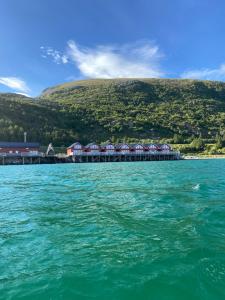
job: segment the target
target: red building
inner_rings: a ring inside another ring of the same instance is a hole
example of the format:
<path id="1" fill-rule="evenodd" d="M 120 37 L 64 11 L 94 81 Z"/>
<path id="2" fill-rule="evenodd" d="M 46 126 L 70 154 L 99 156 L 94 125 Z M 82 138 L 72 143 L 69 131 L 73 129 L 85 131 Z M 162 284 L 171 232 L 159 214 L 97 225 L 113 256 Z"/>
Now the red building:
<path id="1" fill-rule="evenodd" d="M 162 152 L 167 153 L 173 150 L 172 149 L 168 144 L 140 144 L 142 143 L 134 144 L 129 144 L 123 143 L 117 144 L 115 145 L 111 143 L 107 143 L 99 145 L 95 143 L 91 143 L 85 146 L 82 146 L 78 141 L 67 148 L 67 154 L 68 156 L 79 155 L 101 155 L 99 154 L 112 155 L 118 153 L 125 155 L 130 153 L 135 154 L 143 154 L 151 153 L 153 154 L 158 152 Z"/>
<path id="2" fill-rule="evenodd" d="M 115 152 L 115 146 L 111 143 L 104 143 L 106 144 L 101 144 L 101 151 L 107 154 L 111 154 Z"/>
<path id="3" fill-rule="evenodd" d="M 171 147 L 167 144 L 162 144 L 161 146 L 161 150 L 166 152 L 167 150 L 167 152 L 171 151 Z"/>
<path id="4" fill-rule="evenodd" d="M 138 153 L 142 153 L 146 150 L 145 149 L 144 145 L 140 144 L 132 144 L 130 146 L 130 150 L 133 152 Z"/>
<path id="5" fill-rule="evenodd" d="M 100 146 L 95 143 L 90 143 L 84 147 L 85 152 L 88 152 L 94 154 L 98 154 L 101 150 Z"/>
<path id="6" fill-rule="evenodd" d="M 68 156 L 77 155 L 81 154 L 83 151 L 83 147 L 79 142 L 75 142 L 77 143 L 74 143 L 70 146 L 67 148 L 67 154 Z"/>
<path id="7" fill-rule="evenodd" d="M 129 145 L 130 144 L 123 143 L 115 145 L 116 151 L 122 153 L 122 154 L 126 154 L 130 152 L 131 149 Z"/>
<path id="8" fill-rule="evenodd" d="M 145 146 L 145 151 L 147 151 L 154 152 L 158 150 L 158 146 L 155 144 L 147 144 L 143 145 Z"/>
<path id="9" fill-rule="evenodd" d="M 21 155 L 38 155 L 39 153 L 40 146 L 39 143 L 35 143 L 13 142 L 0 142 L 0 154 L 3 155 L 14 155 L 12 156 Z"/>

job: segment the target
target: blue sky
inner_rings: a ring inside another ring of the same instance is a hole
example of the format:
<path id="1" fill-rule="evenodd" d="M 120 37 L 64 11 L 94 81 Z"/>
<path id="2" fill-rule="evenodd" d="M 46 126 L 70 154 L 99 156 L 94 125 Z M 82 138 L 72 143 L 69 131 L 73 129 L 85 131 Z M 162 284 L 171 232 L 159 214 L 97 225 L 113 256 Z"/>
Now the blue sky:
<path id="1" fill-rule="evenodd" d="M 72 80 L 90 78 L 141 77 L 190 78 L 217 80 L 225 81 L 225 1 L 211 0 L 106 0 L 40 0 L 36 1 L 26 0 L 1 0 L 0 13 L 0 92 L 17 92 L 37 96 L 44 88 Z"/>

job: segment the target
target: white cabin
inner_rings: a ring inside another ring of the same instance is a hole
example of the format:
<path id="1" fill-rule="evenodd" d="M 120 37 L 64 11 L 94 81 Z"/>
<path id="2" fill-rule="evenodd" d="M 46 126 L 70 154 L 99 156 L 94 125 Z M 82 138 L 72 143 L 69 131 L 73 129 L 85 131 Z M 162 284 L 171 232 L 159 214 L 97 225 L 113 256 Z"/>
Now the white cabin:
<path id="1" fill-rule="evenodd" d="M 127 144 L 121 144 L 117 145 L 117 148 L 121 154 L 126 154 L 130 152 L 130 146 Z"/>
<path id="2" fill-rule="evenodd" d="M 154 144 L 149 144 L 148 146 L 148 150 L 151 152 L 153 152 L 157 151 L 157 146 Z"/>
<path id="3" fill-rule="evenodd" d="M 136 154 L 137 153 L 143 153 L 144 149 L 144 145 L 140 144 L 134 144 L 136 145 L 132 145 L 134 146 L 132 147 Z"/>
<path id="4" fill-rule="evenodd" d="M 82 145 L 79 143 L 75 143 L 74 147 L 73 148 L 73 155 L 81 155 L 83 151 L 82 149 L 83 149 Z"/>
<path id="5" fill-rule="evenodd" d="M 165 144 L 161 145 L 161 150 L 164 152 L 169 152 L 171 149 L 169 145 L 168 144 Z"/>
<path id="6" fill-rule="evenodd" d="M 92 154 L 99 154 L 100 152 L 100 146 L 95 143 L 91 143 L 87 145 L 86 144 L 85 148 L 87 151 L 88 152 Z"/>
<path id="7" fill-rule="evenodd" d="M 77 143 L 74 143 L 70 146 L 67 148 L 67 155 L 71 156 L 74 155 L 81 155 L 83 151 L 83 147 L 79 142 L 75 142 Z"/>
<path id="8" fill-rule="evenodd" d="M 109 143 L 109 144 L 102 145 L 102 149 L 104 150 L 105 154 L 111 154 L 115 152 L 115 146 L 113 144 Z"/>

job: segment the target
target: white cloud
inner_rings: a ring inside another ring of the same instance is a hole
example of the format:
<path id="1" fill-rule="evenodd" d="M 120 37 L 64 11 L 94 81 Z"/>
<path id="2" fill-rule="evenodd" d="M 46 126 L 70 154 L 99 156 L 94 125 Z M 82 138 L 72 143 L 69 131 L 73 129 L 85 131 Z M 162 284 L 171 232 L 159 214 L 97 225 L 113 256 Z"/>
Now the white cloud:
<path id="1" fill-rule="evenodd" d="M 42 56 L 44 58 L 51 57 L 56 64 L 62 64 L 73 63 L 79 69 L 81 76 L 88 78 L 108 78 L 155 77 L 161 77 L 165 74 L 161 70 L 159 63 L 162 56 L 159 50 L 158 46 L 149 41 L 142 41 L 131 44 L 108 46 L 109 45 L 97 46 L 94 48 L 87 48 L 79 46 L 72 40 L 67 42 L 67 50 L 63 53 L 50 47 L 41 46 Z"/>
<path id="2" fill-rule="evenodd" d="M 185 71 L 187 72 L 182 73 L 180 77 L 183 78 L 195 79 L 212 80 L 224 81 L 225 79 L 225 64 L 222 64 L 222 65 L 215 69 L 210 69 L 206 68 L 204 69 Z"/>
<path id="3" fill-rule="evenodd" d="M 26 82 L 19 78 L 15 77 L 0 77 L 0 84 L 4 85 L 10 88 L 18 91 L 24 93 L 30 92 L 30 90 L 26 83 Z"/>
<path id="4" fill-rule="evenodd" d="M 56 50 L 55 50 L 51 47 L 47 47 L 41 46 L 40 48 L 42 52 L 42 55 L 40 55 L 44 58 L 51 57 L 56 64 L 64 64 L 68 63 L 68 58 L 64 53 L 63 55 L 60 51 Z"/>
<path id="5" fill-rule="evenodd" d="M 133 77 L 137 78 L 144 77 L 161 77 L 164 75 L 159 66 L 159 61 L 162 56 L 159 51 L 159 48 L 148 41 L 133 44 L 118 46 L 98 46 L 95 48 L 86 48 L 80 47 L 73 41 L 69 41 L 68 44 L 67 56 L 73 61 L 83 76 L 91 78 L 129 78 Z"/>

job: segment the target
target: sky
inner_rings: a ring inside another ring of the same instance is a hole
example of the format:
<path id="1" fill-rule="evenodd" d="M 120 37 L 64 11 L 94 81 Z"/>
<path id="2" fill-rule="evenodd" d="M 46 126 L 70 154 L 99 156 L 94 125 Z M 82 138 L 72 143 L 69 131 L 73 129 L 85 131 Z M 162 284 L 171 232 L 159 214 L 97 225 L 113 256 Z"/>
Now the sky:
<path id="1" fill-rule="evenodd" d="M 225 81 L 225 1 L 219 0 L 96 0 L 0 0 L 0 92 L 14 92 L 37 97 L 45 88 L 69 81 L 92 78 L 147 78 L 187 78 Z"/>

